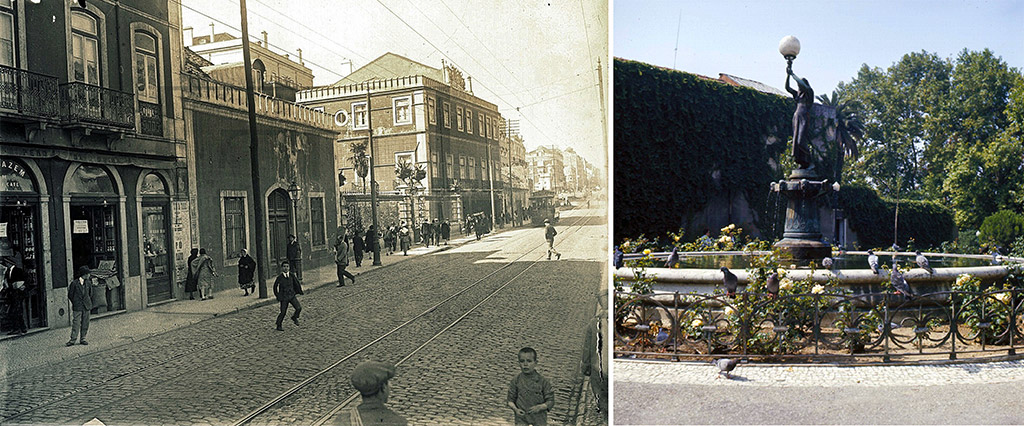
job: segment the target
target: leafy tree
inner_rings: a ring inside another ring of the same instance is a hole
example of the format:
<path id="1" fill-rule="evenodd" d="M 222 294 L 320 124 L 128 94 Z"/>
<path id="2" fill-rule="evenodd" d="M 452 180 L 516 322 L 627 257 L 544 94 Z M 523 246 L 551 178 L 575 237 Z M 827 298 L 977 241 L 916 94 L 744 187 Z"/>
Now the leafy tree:
<path id="1" fill-rule="evenodd" d="M 410 188 L 418 186 L 421 181 L 426 177 L 426 170 L 421 164 L 414 165 L 407 161 L 402 161 L 396 165 L 395 174 L 396 172 L 396 178 L 410 187 Z"/>
<path id="2" fill-rule="evenodd" d="M 356 175 L 363 179 L 364 194 L 365 193 L 366 181 L 366 177 L 368 173 L 369 165 L 369 158 L 367 154 L 367 141 L 352 141 L 349 147 L 351 154 L 350 161 L 355 169 Z"/>
<path id="3" fill-rule="evenodd" d="M 1024 215 L 1019 214 L 1008 210 L 1001 210 L 984 219 L 980 229 L 982 239 L 995 244 L 1003 248 L 1008 248 L 1012 246 L 1016 240 L 1024 235 Z"/>
<path id="4" fill-rule="evenodd" d="M 859 156 L 857 143 L 863 135 L 865 130 L 861 117 L 860 105 L 856 102 L 851 100 L 840 91 L 833 91 L 831 99 L 827 94 L 817 96 L 823 105 L 833 107 L 836 112 L 836 122 L 834 123 L 837 143 L 840 147 L 837 157 L 837 163 L 835 180 L 840 182 L 844 165 L 844 157 L 849 156 L 855 159 Z"/>
<path id="5" fill-rule="evenodd" d="M 977 228 L 984 218 L 1001 209 L 1012 208 L 1019 210 L 1024 206 L 1024 146 L 1019 138 L 1013 144 L 1005 135 L 983 146 L 963 147 L 959 150 L 949 167 L 948 176 L 943 185 L 943 189 L 948 195 L 959 228 Z"/>

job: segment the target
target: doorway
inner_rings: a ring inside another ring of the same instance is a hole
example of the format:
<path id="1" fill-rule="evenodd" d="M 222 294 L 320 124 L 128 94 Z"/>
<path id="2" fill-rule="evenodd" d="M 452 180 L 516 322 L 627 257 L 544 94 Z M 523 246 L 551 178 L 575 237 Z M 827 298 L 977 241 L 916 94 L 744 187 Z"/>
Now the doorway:
<path id="1" fill-rule="evenodd" d="M 277 271 L 276 266 L 287 259 L 287 236 L 289 232 L 291 222 L 290 209 L 291 201 L 286 191 L 282 189 L 277 189 L 270 194 L 268 198 L 268 237 L 270 241 L 270 250 L 269 257 L 272 262 L 270 271 Z"/>

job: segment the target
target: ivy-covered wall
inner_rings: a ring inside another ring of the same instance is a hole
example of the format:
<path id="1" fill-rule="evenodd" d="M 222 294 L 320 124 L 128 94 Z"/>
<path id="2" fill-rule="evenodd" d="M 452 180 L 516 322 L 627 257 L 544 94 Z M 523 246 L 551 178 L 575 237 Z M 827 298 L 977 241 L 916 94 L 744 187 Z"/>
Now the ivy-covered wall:
<path id="1" fill-rule="evenodd" d="M 849 219 L 850 228 L 857 234 L 857 245 L 863 249 L 880 247 L 889 248 L 893 243 L 893 228 L 895 223 L 896 201 L 881 198 L 875 190 L 863 184 L 852 184 L 841 187 L 838 199 L 839 207 L 843 209 Z M 938 248 L 942 242 L 957 238 L 957 229 L 951 209 L 936 202 L 922 201 L 900 200 L 897 244 L 908 250 L 910 238 L 914 238 L 913 249 Z"/>
<path id="2" fill-rule="evenodd" d="M 736 192 L 742 192 L 756 220 L 754 224 L 763 231 L 773 229 L 768 221 L 777 215 L 768 213 L 769 183 L 782 178 L 782 167 L 778 165 L 792 132 L 792 117 L 795 107 L 791 99 L 763 93 L 749 88 L 732 86 L 695 75 L 616 58 L 614 65 L 614 216 L 614 237 L 616 241 L 644 234 L 654 237 L 676 231 L 705 209 L 713 199 L 734 200 Z M 688 240 L 697 237 L 702 229 L 685 229 Z"/>

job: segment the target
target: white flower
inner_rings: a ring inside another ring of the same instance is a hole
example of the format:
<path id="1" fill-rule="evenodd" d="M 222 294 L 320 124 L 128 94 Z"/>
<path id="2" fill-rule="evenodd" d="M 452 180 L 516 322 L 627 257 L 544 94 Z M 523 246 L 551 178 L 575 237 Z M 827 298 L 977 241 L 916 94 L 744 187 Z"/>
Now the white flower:
<path id="1" fill-rule="evenodd" d="M 1010 295 L 1011 296 L 1009 292 L 1004 292 L 1006 293 L 1001 293 L 994 296 L 996 299 L 1003 303 L 1008 303 L 1010 299 Z"/>
<path id="2" fill-rule="evenodd" d="M 730 224 L 728 227 L 729 230 L 732 231 L 730 230 L 735 230 L 736 228 L 734 224 Z"/>
<path id="3" fill-rule="evenodd" d="M 782 278 L 780 281 L 779 285 L 780 289 L 784 290 L 788 290 L 792 288 L 794 284 L 794 283 L 791 279 L 787 278 Z"/>
<path id="4" fill-rule="evenodd" d="M 785 277 L 787 273 L 787 271 L 783 268 L 779 267 L 776 272 L 778 273 L 779 277 Z"/>
<path id="5" fill-rule="evenodd" d="M 735 314 L 735 309 L 734 311 L 733 307 L 730 306 L 725 308 L 724 313 L 725 315 L 730 316 Z"/>
<path id="6" fill-rule="evenodd" d="M 700 327 L 704 324 L 701 318 L 697 318 L 692 321 L 691 326 L 692 328 L 696 328 Z"/>
<path id="7" fill-rule="evenodd" d="M 825 289 L 822 285 L 818 284 L 819 285 L 816 285 L 812 288 L 811 293 L 816 294 L 824 293 Z"/>

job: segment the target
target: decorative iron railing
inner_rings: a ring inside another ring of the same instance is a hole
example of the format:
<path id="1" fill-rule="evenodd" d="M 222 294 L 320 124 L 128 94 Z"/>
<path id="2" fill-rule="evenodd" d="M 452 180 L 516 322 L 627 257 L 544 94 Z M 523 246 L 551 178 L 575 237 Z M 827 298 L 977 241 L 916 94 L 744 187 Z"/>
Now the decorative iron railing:
<path id="1" fill-rule="evenodd" d="M 140 121 L 139 132 L 146 135 L 163 136 L 163 116 L 161 112 L 160 105 L 141 101 L 138 103 L 139 109 Z"/>
<path id="2" fill-rule="evenodd" d="M 762 294 L 741 293 L 732 298 L 719 294 L 638 294 L 616 291 L 615 328 L 615 353 L 617 357 L 632 356 L 643 358 L 698 359 L 713 357 L 740 357 L 760 359 L 792 359 L 842 361 L 890 361 L 894 359 L 970 358 L 1016 354 L 1024 345 L 1024 288 L 984 292 L 946 291 L 919 295 L 908 301 L 898 294 L 884 293 L 860 294 L 801 294 L 770 298 Z"/>
<path id="3" fill-rule="evenodd" d="M 128 93 L 80 82 L 71 82 L 60 85 L 61 103 L 65 119 L 71 122 L 85 122 L 129 129 L 133 129 L 135 125 L 135 103 L 134 94 Z"/>
<path id="4" fill-rule="evenodd" d="M 291 102 L 275 98 L 259 93 L 255 93 L 254 101 L 257 114 L 264 116 L 284 119 L 328 130 L 334 130 L 333 117 L 318 110 Z M 182 78 L 186 83 L 182 92 L 185 98 L 221 105 L 243 110 L 247 108 L 246 89 L 188 74 L 182 74 Z"/>
<path id="5" fill-rule="evenodd" d="M 0 109 L 12 110 L 24 115 L 45 118 L 56 118 L 60 111 L 58 100 L 58 78 L 6 66 L 0 66 Z"/>

